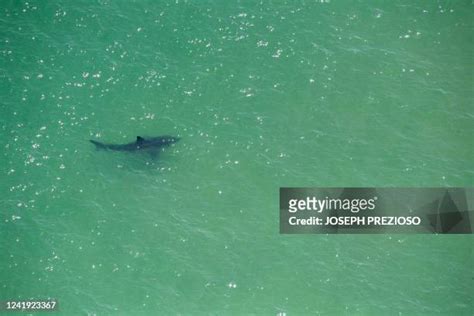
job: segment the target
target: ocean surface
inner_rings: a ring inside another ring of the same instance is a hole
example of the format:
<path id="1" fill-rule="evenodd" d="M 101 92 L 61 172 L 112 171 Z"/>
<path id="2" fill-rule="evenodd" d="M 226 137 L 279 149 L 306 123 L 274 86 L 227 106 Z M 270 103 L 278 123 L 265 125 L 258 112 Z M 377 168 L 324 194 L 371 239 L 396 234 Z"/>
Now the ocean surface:
<path id="1" fill-rule="evenodd" d="M 279 187 L 419 187 L 474 186 L 474 114 L 473 103 L 474 9 L 471 1 L 206 1 L 8 1 L 3 1 L 0 10 L 0 214 L 0 300 L 55 298 L 63 315 L 473 315 L 474 293 L 473 235 L 279 235 Z M 177 135 L 182 140 L 155 158 L 146 153 L 97 151 L 88 139 L 112 143 L 129 143 L 139 136 Z"/>

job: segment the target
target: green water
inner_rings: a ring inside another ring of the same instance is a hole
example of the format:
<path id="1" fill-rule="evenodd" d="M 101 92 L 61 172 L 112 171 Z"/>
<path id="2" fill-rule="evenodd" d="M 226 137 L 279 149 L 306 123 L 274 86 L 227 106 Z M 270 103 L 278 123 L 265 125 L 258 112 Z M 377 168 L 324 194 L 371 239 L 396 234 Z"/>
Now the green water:
<path id="1" fill-rule="evenodd" d="M 63 315 L 153 315 L 473 315 L 473 236 L 395 235 L 279 235 L 278 191 L 281 186 L 371 186 L 398 187 L 474 186 L 473 37 L 473 6 L 470 1 L 384 2 L 307 1 L 229 2 L 220 1 L 4 1 L 0 13 L 0 106 L 1 148 L 0 299 L 55 298 Z M 137 135 L 157 136 L 167 134 L 182 137 L 180 142 L 154 159 L 148 154 L 95 151 L 88 138 L 114 143 L 132 142 Z"/>

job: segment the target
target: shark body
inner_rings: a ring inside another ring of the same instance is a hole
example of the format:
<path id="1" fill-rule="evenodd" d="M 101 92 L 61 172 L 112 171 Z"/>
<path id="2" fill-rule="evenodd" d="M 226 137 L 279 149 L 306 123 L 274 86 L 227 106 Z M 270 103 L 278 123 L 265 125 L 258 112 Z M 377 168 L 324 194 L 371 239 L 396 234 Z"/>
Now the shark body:
<path id="1" fill-rule="evenodd" d="M 166 135 L 163 136 L 146 138 L 145 137 L 137 136 L 136 141 L 131 143 L 123 144 L 111 144 L 99 142 L 100 141 L 90 140 L 96 147 L 98 149 L 110 150 L 115 151 L 121 151 L 132 152 L 146 150 L 151 150 L 155 151 L 164 148 L 168 147 L 179 141 L 180 138 Z"/>

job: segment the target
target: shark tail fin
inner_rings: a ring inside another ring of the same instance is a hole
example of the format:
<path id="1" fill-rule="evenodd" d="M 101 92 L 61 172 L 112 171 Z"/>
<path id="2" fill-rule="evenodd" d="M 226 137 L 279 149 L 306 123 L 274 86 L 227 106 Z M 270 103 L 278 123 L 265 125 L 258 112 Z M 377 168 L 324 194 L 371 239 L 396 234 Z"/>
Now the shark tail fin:
<path id="1" fill-rule="evenodd" d="M 94 140 L 90 140 L 90 142 L 94 144 L 96 147 L 96 149 L 104 149 L 107 147 L 104 144 Z"/>

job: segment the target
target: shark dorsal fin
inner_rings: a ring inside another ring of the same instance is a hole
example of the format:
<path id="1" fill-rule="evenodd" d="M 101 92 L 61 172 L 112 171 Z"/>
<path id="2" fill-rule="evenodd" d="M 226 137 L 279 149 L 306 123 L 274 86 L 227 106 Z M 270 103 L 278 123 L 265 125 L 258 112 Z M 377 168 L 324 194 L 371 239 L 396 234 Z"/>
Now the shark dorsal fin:
<path id="1" fill-rule="evenodd" d="M 137 136 L 136 141 L 138 143 L 142 143 L 144 140 L 145 139 L 140 136 Z"/>

